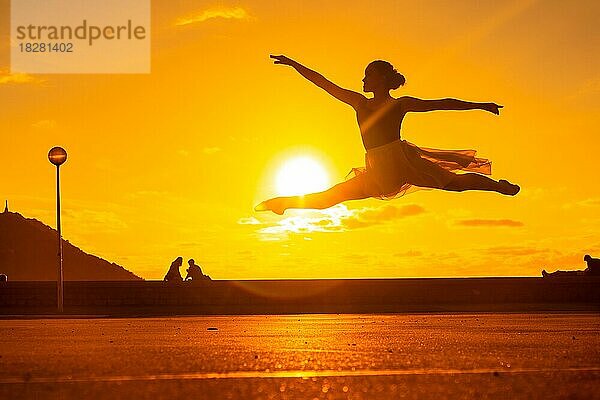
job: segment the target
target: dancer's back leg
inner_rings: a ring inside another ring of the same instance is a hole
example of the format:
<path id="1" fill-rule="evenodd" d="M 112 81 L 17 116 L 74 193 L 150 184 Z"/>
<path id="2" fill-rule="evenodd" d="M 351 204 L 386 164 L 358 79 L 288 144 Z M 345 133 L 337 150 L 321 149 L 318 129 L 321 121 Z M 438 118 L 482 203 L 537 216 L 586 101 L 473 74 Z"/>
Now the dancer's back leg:
<path id="1" fill-rule="evenodd" d="M 312 193 L 300 196 L 278 197 L 270 199 L 261 203 L 255 207 L 255 211 L 263 211 L 270 210 L 281 215 L 287 209 L 293 208 L 306 209 L 325 209 L 345 201 L 363 199 L 373 196 L 366 188 L 364 176 L 358 176 L 346 181 L 338 184 L 322 192 Z"/>

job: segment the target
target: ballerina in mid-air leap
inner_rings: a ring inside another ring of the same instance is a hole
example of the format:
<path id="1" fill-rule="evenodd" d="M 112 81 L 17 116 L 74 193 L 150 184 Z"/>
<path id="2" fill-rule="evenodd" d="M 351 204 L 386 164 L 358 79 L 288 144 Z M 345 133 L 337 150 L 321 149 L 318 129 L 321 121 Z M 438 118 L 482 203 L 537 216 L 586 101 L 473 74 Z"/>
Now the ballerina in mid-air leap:
<path id="1" fill-rule="evenodd" d="M 389 62 L 378 60 L 371 62 L 365 69 L 363 91 L 373 93 L 373 98 L 368 98 L 359 93 L 339 87 L 318 73 L 283 55 L 271 56 L 276 64 L 291 66 L 304 77 L 337 99 L 353 107 L 356 113 L 363 143 L 366 150 L 365 167 L 352 169 L 353 177 L 324 191 L 300 196 L 278 197 L 264 201 L 255 207 L 256 211 L 272 211 L 281 215 L 288 208 L 325 209 L 344 201 L 370 198 L 389 199 L 403 195 L 412 186 L 456 191 L 475 190 L 492 191 L 513 196 L 519 192 L 520 187 L 505 180 L 496 181 L 482 174 L 491 175 L 491 164 L 488 160 L 475 157 L 475 150 L 441 150 L 419 147 L 400 138 L 400 129 L 403 118 L 409 112 L 422 112 L 440 110 L 484 110 L 498 115 L 501 106 L 494 103 L 476 103 L 453 99 L 425 100 L 407 96 L 393 98 L 389 92 L 405 84 L 405 79 Z M 458 174 L 453 172 L 458 170 L 467 172 Z"/>

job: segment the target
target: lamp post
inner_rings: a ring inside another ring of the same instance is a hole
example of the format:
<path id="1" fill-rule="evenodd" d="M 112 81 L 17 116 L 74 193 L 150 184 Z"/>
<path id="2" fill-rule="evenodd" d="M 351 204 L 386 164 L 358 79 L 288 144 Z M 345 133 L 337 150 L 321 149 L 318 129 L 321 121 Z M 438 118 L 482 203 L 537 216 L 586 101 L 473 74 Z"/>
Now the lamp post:
<path id="1" fill-rule="evenodd" d="M 60 197 L 60 167 L 67 159 L 67 153 L 62 147 L 53 147 L 48 154 L 49 161 L 56 166 L 56 174 L 57 216 L 58 249 L 58 269 L 57 284 L 58 288 L 57 295 L 57 304 L 59 313 L 63 313 L 63 264 L 62 247 L 61 224 Z"/>

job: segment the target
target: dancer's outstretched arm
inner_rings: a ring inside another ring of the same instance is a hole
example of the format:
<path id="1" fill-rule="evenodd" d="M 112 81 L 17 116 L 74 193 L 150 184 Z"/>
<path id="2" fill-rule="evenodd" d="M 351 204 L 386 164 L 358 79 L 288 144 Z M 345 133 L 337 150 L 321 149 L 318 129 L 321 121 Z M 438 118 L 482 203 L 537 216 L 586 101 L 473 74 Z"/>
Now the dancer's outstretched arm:
<path id="1" fill-rule="evenodd" d="M 366 97 L 361 94 L 338 86 L 327 79 L 322 75 L 283 55 L 270 55 L 271 58 L 275 59 L 274 63 L 291 66 L 305 78 L 324 90 L 337 99 L 355 108 L 359 107 L 362 101 L 366 100 Z"/>
<path id="2" fill-rule="evenodd" d="M 499 110 L 503 106 L 493 103 L 483 103 L 469 102 L 450 98 L 435 100 L 425 100 L 408 96 L 400 97 L 399 99 L 403 107 L 406 112 L 424 112 L 440 110 L 469 110 L 480 109 L 499 115 Z"/>

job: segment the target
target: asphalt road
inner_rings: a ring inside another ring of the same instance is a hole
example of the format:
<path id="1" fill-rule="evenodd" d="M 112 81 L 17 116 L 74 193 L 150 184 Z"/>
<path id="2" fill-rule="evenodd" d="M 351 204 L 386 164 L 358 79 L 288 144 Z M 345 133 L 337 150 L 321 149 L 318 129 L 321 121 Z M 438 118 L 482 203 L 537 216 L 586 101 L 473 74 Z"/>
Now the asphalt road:
<path id="1" fill-rule="evenodd" d="M 582 314 L 326 315 L 186 317 L 107 319 L 0 319 L 0 399 L 56 398 L 239 399 L 457 399 L 510 399 L 514 398 L 541 399 L 600 399 L 600 314 Z"/>

